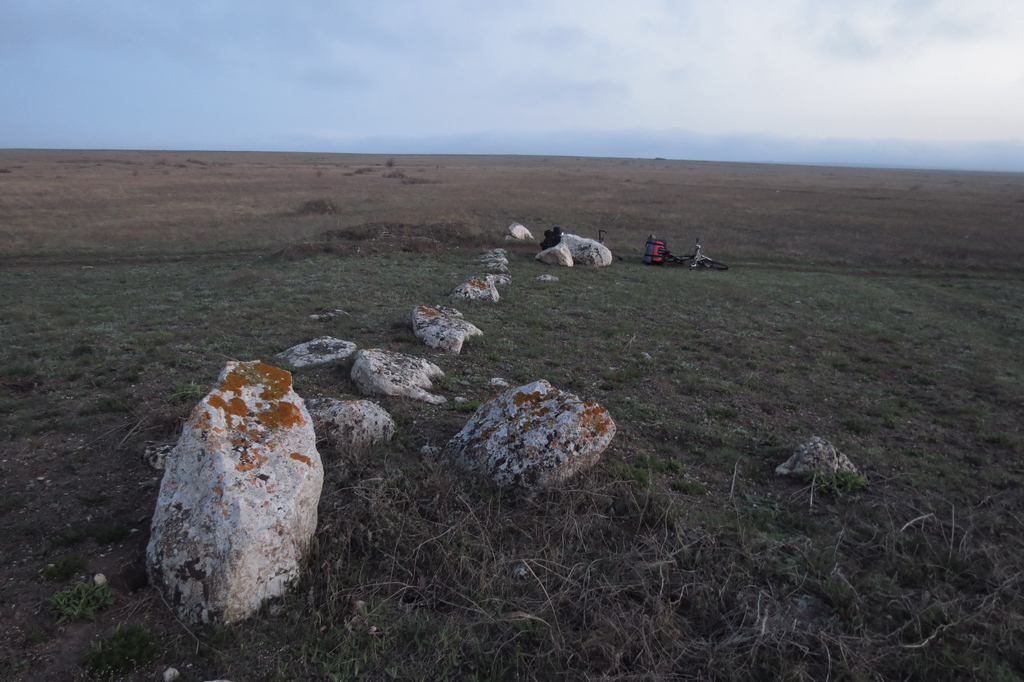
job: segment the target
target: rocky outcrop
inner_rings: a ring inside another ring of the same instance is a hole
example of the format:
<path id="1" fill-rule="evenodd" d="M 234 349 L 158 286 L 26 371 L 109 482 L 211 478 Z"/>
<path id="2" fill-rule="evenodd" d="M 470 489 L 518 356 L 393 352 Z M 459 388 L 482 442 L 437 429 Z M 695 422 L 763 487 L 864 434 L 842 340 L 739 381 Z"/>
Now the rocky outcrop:
<path id="1" fill-rule="evenodd" d="M 549 487 L 593 466 L 616 433 L 616 426 L 606 409 L 599 404 L 582 401 L 572 394 L 555 389 L 546 381 L 541 380 L 525 386 L 508 390 L 480 406 L 468 423 L 443 449 L 442 455 L 462 469 L 488 478 L 501 485 L 510 485 L 533 489 Z"/>
<path id="2" fill-rule="evenodd" d="M 391 440 L 395 431 L 395 424 L 390 414 L 374 402 L 367 400 L 340 400 L 328 398 L 306 400 L 306 405 L 313 422 L 318 437 L 325 440 L 331 447 L 342 452 L 367 448 L 379 443 Z"/>
<path id="3" fill-rule="evenodd" d="M 794 450 L 793 455 L 785 462 L 776 468 L 776 473 L 780 475 L 798 475 L 808 472 L 824 474 L 832 474 L 843 471 L 858 473 L 857 469 L 845 454 L 840 452 L 829 442 L 815 435 L 807 442 L 797 446 Z"/>
<path id="4" fill-rule="evenodd" d="M 513 222 L 508 229 L 511 237 L 516 240 L 532 240 L 534 235 L 523 225 L 517 222 Z"/>
<path id="5" fill-rule="evenodd" d="M 292 347 L 282 352 L 278 356 L 296 368 L 349 358 L 357 350 L 356 344 L 331 337 L 325 336 Z"/>
<path id="6" fill-rule="evenodd" d="M 580 266 L 606 266 L 612 263 L 613 258 L 609 249 L 599 242 L 595 240 L 581 237 L 577 235 L 565 233 L 561 238 L 561 244 L 565 245 L 571 253 L 574 264 Z"/>
<path id="7" fill-rule="evenodd" d="M 481 300 L 498 301 L 500 296 L 494 282 L 483 278 L 476 278 L 460 285 L 453 290 L 451 294 L 453 298 L 465 300 Z"/>
<path id="8" fill-rule="evenodd" d="M 476 263 L 487 269 L 499 272 L 508 272 L 508 267 L 507 252 L 503 249 L 498 248 L 487 251 L 476 259 Z"/>
<path id="9" fill-rule="evenodd" d="M 151 581 L 160 587 L 181 618 L 190 623 L 218 621 L 228 623 L 247 618 L 268 598 L 279 596 L 298 575 L 301 555 L 316 527 L 323 472 L 312 423 L 301 398 L 294 393 L 289 372 L 258 362 L 229 362 L 214 389 L 196 406 L 167 462 L 152 523 L 151 539 L 147 549 L 147 565 Z"/>
<path id="10" fill-rule="evenodd" d="M 443 404 L 448 401 L 443 397 L 431 394 L 424 389 L 432 388 L 432 380 L 444 376 L 443 371 L 435 365 L 423 359 L 379 349 L 358 350 L 351 372 L 351 377 L 363 395 L 385 395 L 406 397 L 434 404 Z"/>
<path id="11" fill-rule="evenodd" d="M 413 310 L 412 319 L 414 334 L 428 346 L 454 354 L 460 354 L 465 339 L 484 334 L 481 330 L 463 319 L 463 315 L 455 308 L 439 306 L 434 308 L 419 306 Z"/>
<path id="12" fill-rule="evenodd" d="M 573 256 L 568 247 L 562 242 L 553 247 L 543 250 L 534 257 L 539 261 L 546 264 L 568 267 L 572 267 L 574 263 Z"/>

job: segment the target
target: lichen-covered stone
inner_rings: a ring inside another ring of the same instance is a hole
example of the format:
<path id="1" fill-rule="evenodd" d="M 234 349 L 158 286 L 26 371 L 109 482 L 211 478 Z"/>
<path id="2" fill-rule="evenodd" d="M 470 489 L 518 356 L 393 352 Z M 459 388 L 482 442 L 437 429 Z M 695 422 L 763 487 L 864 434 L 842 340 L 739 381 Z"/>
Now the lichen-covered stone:
<path id="1" fill-rule="evenodd" d="M 482 278 L 477 278 L 468 281 L 460 285 L 453 290 L 451 294 L 452 298 L 467 300 L 481 300 L 498 301 L 500 297 L 499 293 L 493 281 Z"/>
<path id="2" fill-rule="evenodd" d="M 441 455 L 462 469 L 491 479 L 501 485 L 510 485 L 533 489 L 549 487 L 593 466 L 616 434 L 616 426 L 606 409 L 599 404 L 582 401 L 572 394 L 555 389 L 546 381 L 540 380 L 525 386 L 508 390 L 480 406 L 464 428 L 445 447 Z"/>
<path id="3" fill-rule="evenodd" d="M 151 539 L 147 549 L 147 565 L 151 581 L 160 587 L 181 618 L 190 623 L 218 621 L 228 623 L 247 618 L 268 598 L 279 596 L 298 575 L 301 555 L 316 527 L 323 472 L 312 423 L 301 398 L 293 392 L 290 373 L 259 362 L 228 362 L 213 390 L 196 406 L 167 462 L 152 523 Z"/>
<path id="4" fill-rule="evenodd" d="M 507 272 L 508 268 L 507 252 L 503 249 L 497 248 L 485 252 L 476 259 L 476 263 L 483 266 L 487 269 L 499 272 Z"/>
<path id="5" fill-rule="evenodd" d="M 443 350 L 452 354 L 460 354 L 465 339 L 484 334 L 481 330 L 463 319 L 462 313 L 453 308 L 440 306 L 434 308 L 419 306 L 413 309 L 412 319 L 414 335 L 432 348 Z"/>
<path id="6" fill-rule="evenodd" d="M 496 286 L 507 286 L 512 284 L 512 279 L 510 275 L 506 274 L 486 274 L 483 278 Z"/>
<path id="7" fill-rule="evenodd" d="M 374 402 L 367 400 L 340 400 L 328 398 L 306 400 L 306 405 L 314 424 L 317 435 L 335 449 L 342 451 L 360 450 L 382 442 L 391 440 L 395 431 L 395 424 L 390 414 Z"/>
<path id="8" fill-rule="evenodd" d="M 568 247 L 564 243 L 559 243 L 553 247 L 543 250 L 534 257 L 539 261 L 546 264 L 568 267 L 572 267 L 574 263 L 573 256 Z"/>
<path id="9" fill-rule="evenodd" d="M 847 456 L 837 450 L 831 443 L 815 435 L 807 442 L 797 446 L 794 450 L 793 454 L 787 461 L 776 468 L 776 473 L 780 475 L 797 475 L 807 472 L 815 472 L 823 474 L 832 474 L 842 471 L 860 473 Z"/>
<path id="10" fill-rule="evenodd" d="M 516 240 L 532 240 L 534 235 L 523 225 L 517 222 L 513 222 L 508 229 L 511 237 Z"/>
<path id="11" fill-rule="evenodd" d="M 280 357 L 295 367 L 301 367 L 329 362 L 348 358 L 357 350 L 356 344 L 328 336 L 324 336 L 292 347 L 279 354 Z"/>
<path id="12" fill-rule="evenodd" d="M 560 279 L 556 276 L 548 274 L 543 274 L 534 278 L 535 280 L 545 282 L 556 282 Z"/>
<path id="13" fill-rule="evenodd" d="M 363 395 L 381 395 L 402 396 L 435 404 L 443 404 L 448 401 L 442 396 L 433 395 L 425 390 L 432 387 L 432 379 L 444 377 L 444 372 L 437 366 L 424 359 L 378 349 L 358 350 L 351 372 L 351 377 Z"/>
<path id="14" fill-rule="evenodd" d="M 564 233 L 561 238 L 561 244 L 565 245 L 571 253 L 574 264 L 581 266 L 595 266 L 600 267 L 610 265 L 613 259 L 610 250 L 598 241 L 573 234 Z"/>

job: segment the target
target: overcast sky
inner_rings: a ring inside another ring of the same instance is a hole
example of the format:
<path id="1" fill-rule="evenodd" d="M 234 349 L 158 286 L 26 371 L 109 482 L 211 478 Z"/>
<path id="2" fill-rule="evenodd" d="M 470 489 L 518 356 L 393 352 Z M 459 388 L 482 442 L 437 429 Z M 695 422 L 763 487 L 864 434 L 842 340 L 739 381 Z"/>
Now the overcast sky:
<path id="1" fill-rule="evenodd" d="M 321 1 L 200 0 L 0 0 L 0 147 L 34 147 L 540 153 L 854 163 L 1024 169 L 1024 3 L 1020 0 L 657 0 Z"/>

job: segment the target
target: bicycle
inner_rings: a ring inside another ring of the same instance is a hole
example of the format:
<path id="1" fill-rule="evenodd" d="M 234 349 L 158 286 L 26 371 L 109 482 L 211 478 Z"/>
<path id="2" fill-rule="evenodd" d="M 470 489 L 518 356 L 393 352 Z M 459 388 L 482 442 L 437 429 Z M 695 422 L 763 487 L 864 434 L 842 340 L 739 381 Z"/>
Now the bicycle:
<path id="1" fill-rule="evenodd" d="M 719 270 L 728 270 L 727 265 L 702 254 L 699 238 L 696 241 L 694 253 L 680 256 L 670 253 L 664 246 L 661 251 L 663 257 L 666 262 L 670 262 L 682 264 L 689 264 L 691 268 L 704 267 Z"/>

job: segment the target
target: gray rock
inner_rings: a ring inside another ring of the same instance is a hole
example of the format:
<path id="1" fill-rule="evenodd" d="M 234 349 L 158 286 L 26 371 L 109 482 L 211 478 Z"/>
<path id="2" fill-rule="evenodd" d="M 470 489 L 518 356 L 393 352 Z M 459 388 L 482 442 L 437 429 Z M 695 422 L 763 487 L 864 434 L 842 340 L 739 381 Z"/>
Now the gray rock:
<path id="1" fill-rule="evenodd" d="M 167 462 L 152 523 L 151 539 L 147 548 L 147 566 L 152 584 L 158 585 L 183 622 L 238 622 L 255 612 L 266 599 L 281 595 L 298 576 L 301 556 L 316 528 L 318 503 L 324 475 L 312 423 L 301 398 L 293 392 L 290 373 L 259 362 L 228 362 L 213 390 L 196 406 Z"/>
<path id="2" fill-rule="evenodd" d="M 534 235 L 523 225 L 517 222 L 513 222 L 508 229 L 511 237 L 516 240 L 532 240 Z"/>
<path id="3" fill-rule="evenodd" d="M 433 404 L 443 404 L 448 401 L 443 397 L 431 394 L 424 389 L 432 388 L 432 380 L 444 376 L 443 371 L 435 365 L 423 359 L 379 349 L 358 350 L 350 376 L 364 395 L 382 395 L 401 396 L 423 401 Z"/>
<path id="4" fill-rule="evenodd" d="M 477 278 L 468 281 L 460 285 L 453 290 L 451 294 L 452 298 L 467 300 L 481 300 L 498 301 L 500 297 L 499 293 L 493 281 L 481 278 Z"/>
<path id="5" fill-rule="evenodd" d="M 463 319 L 463 314 L 454 308 L 441 306 L 434 308 L 419 306 L 413 310 L 412 317 L 413 328 L 415 336 L 432 348 L 439 349 L 456 355 L 460 353 L 465 339 L 484 334 L 481 330 Z"/>
<path id="6" fill-rule="evenodd" d="M 536 277 L 534 279 L 539 281 L 548 282 L 556 282 L 560 279 L 556 276 L 548 274 L 544 274 Z"/>
<path id="7" fill-rule="evenodd" d="M 539 261 L 546 264 L 568 267 L 572 267 L 574 263 L 573 256 L 568 247 L 564 243 L 559 243 L 553 247 L 543 250 L 534 257 Z"/>
<path id="8" fill-rule="evenodd" d="M 313 420 L 315 430 L 318 436 L 324 439 L 337 450 L 347 451 L 364 449 L 379 443 L 391 440 L 395 431 L 395 424 L 390 414 L 374 402 L 367 400 L 340 400 L 328 398 L 306 400 L 306 406 Z"/>
<path id="9" fill-rule="evenodd" d="M 617 429 L 606 409 L 599 404 L 584 402 L 572 394 L 553 388 L 548 382 L 541 380 L 528 385 L 506 391 L 481 405 L 463 429 L 445 445 L 442 455 L 463 470 L 489 478 L 499 484 L 534 489 L 549 487 L 593 466 L 614 436 Z"/>
<path id="10" fill-rule="evenodd" d="M 331 337 L 325 336 L 294 346 L 279 354 L 280 357 L 295 367 L 301 367 L 349 358 L 356 350 L 356 344 Z"/>
<path id="11" fill-rule="evenodd" d="M 596 266 L 600 267 L 610 265 L 613 259 L 610 250 L 598 241 L 566 233 L 561 236 L 561 243 L 565 245 L 571 253 L 575 264 L 581 266 Z"/>
<path id="12" fill-rule="evenodd" d="M 859 472 L 847 456 L 838 451 L 831 443 L 819 437 L 815 436 L 805 443 L 797 446 L 792 455 L 787 461 L 776 468 L 776 473 L 780 475 L 797 475 L 807 472 L 815 472 L 823 474 L 832 474 L 842 471 Z"/>

